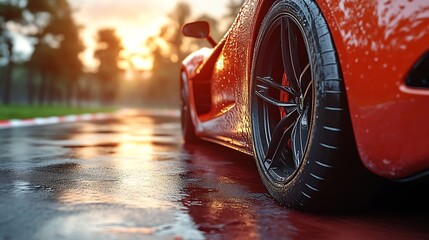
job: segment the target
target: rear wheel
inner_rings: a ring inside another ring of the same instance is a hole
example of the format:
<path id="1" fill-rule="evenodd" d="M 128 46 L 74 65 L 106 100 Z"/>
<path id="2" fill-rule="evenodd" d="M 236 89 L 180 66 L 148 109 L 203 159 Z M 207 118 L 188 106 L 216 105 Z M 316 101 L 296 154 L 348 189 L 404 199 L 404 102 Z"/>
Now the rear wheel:
<path id="1" fill-rule="evenodd" d="M 193 142 L 197 140 L 197 136 L 195 134 L 195 128 L 193 124 L 190 109 L 189 96 L 189 92 L 187 78 L 185 71 L 181 73 L 180 84 L 181 106 L 181 121 L 182 135 L 185 142 Z"/>
<path id="2" fill-rule="evenodd" d="M 365 203 L 366 193 L 370 192 L 364 184 L 370 179 L 370 175 L 363 167 L 358 158 L 348 113 L 346 96 L 339 63 L 327 24 L 316 4 L 312 0 L 297 1 L 285 0 L 275 2 L 266 15 L 261 26 L 256 43 L 252 72 L 251 114 L 255 156 L 260 175 L 269 192 L 279 201 L 288 206 L 305 210 L 326 211 L 357 206 Z"/>

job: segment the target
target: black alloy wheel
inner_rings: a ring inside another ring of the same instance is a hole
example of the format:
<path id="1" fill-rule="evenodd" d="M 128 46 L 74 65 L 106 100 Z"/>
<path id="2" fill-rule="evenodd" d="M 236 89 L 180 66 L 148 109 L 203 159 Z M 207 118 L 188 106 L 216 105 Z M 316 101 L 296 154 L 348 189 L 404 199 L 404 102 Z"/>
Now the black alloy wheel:
<path id="1" fill-rule="evenodd" d="M 296 20 L 290 14 L 284 14 L 275 19 L 268 29 L 264 40 L 261 45 L 260 58 L 265 64 L 257 64 L 256 69 L 256 79 L 253 93 L 258 98 L 256 113 L 254 120 L 259 129 L 262 151 L 264 155 L 262 164 L 265 168 L 266 172 L 273 182 L 281 183 L 287 181 L 296 171 L 302 161 L 304 152 L 307 144 L 313 112 L 313 78 L 305 41 Z"/>
<path id="2" fill-rule="evenodd" d="M 361 188 L 349 189 L 366 181 L 368 173 L 364 169 L 357 156 L 347 105 L 347 101 L 339 63 L 329 29 L 315 2 L 310 0 L 282 0 L 274 3 L 264 18 L 257 38 L 253 60 L 251 94 L 251 115 L 255 157 L 260 175 L 269 192 L 279 201 L 288 206 L 305 210 L 322 211 L 352 207 L 363 204 L 368 189 Z"/>

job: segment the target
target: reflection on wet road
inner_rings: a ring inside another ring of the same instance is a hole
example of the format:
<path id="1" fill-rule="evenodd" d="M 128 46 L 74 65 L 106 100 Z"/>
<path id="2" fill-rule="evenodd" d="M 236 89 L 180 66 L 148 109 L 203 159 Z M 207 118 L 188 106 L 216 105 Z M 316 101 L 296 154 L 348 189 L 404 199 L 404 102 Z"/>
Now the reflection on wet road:
<path id="1" fill-rule="evenodd" d="M 73 123 L 50 126 L 0 130 L 0 239 L 218 239 L 315 239 L 429 239 L 429 220 L 428 207 L 399 209 L 391 207 L 379 212 L 372 208 L 372 213 L 351 214 L 338 216 L 319 216 L 288 210 L 277 204 L 268 194 L 260 181 L 252 158 L 213 144 L 205 143 L 184 146 L 181 140 L 179 119 L 175 116 L 147 113 L 106 121 Z"/>

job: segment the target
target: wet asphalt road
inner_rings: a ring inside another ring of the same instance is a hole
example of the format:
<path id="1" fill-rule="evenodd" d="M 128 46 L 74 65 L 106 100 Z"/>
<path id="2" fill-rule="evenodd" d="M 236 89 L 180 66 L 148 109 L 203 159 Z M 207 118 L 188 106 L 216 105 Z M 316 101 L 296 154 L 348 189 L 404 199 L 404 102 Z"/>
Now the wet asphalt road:
<path id="1" fill-rule="evenodd" d="M 411 193 L 409 189 L 381 194 L 374 202 L 373 206 L 361 212 L 338 215 L 313 215 L 287 209 L 277 204 L 269 195 L 261 184 L 252 158 L 213 144 L 205 143 L 184 146 L 181 140 L 179 118 L 168 113 L 137 113 L 119 119 L 0 130 L 0 239 L 250 239 L 429 239 L 429 214 L 426 197 L 421 197 L 421 192 L 428 192 L 427 185 L 422 189 L 417 187 L 417 194 Z M 411 195 L 413 199 L 405 198 L 390 200 L 399 195 Z"/>

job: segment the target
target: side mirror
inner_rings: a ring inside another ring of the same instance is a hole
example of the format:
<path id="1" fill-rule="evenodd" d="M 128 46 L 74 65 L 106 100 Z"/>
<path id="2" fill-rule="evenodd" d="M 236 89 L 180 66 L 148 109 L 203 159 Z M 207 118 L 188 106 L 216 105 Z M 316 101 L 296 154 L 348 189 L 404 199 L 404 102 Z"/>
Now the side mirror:
<path id="1" fill-rule="evenodd" d="M 210 27 L 207 21 L 197 21 L 197 22 L 193 22 L 185 24 L 182 29 L 182 33 L 186 36 L 190 37 L 206 39 L 210 34 Z"/>
<path id="2" fill-rule="evenodd" d="M 216 43 L 210 35 L 210 27 L 208 22 L 204 21 L 195 21 L 197 22 L 193 22 L 185 24 L 182 28 L 182 32 L 185 36 L 202 39 L 207 39 L 212 46 L 216 46 Z"/>

